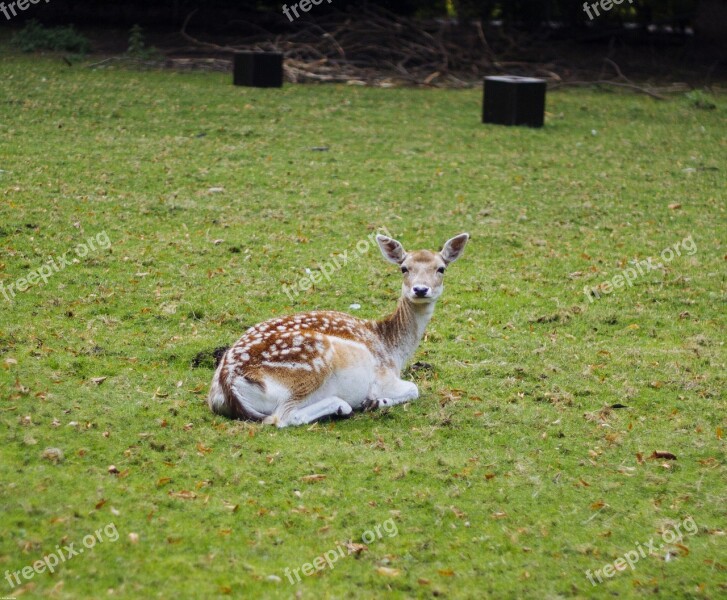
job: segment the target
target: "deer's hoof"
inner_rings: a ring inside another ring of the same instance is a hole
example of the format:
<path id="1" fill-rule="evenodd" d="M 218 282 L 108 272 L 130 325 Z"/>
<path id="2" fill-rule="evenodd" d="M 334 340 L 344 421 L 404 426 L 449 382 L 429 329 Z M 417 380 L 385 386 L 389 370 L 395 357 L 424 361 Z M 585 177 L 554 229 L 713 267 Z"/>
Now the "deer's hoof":
<path id="1" fill-rule="evenodd" d="M 368 398 L 362 403 L 362 408 L 364 412 L 368 412 L 374 410 L 378 408 L 378 400 L 372 398 Z"/>
<path id="2" fill-rule="evenodd" d="M 347 406 L 340 406 L 337 410 L 337 416 L 341 418 L 348 418 L 352 417 L 353 413 L 353 411 L 349 405 L 345 405 Z"/>
<path id="3" fill-rule="evenodd" d="M 385 398 L 381 398 L 377 399 L 369 398 L 364 402 L 363 407 L 364 412 L 367 412 L 384 408 L 388 407 L 392 405 L 392 400 Z"/>

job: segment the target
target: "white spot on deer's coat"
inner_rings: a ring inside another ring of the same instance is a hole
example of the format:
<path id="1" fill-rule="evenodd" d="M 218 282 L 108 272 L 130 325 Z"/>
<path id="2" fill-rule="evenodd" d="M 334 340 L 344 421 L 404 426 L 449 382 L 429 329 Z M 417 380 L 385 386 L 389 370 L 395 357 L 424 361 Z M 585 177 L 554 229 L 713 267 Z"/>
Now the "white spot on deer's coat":
<path id="1" fill-rule="evenodd" d="M 298 363 L 288 362 L 278 362 L 262 361 L 260 365 L 276 368 L 284 368 L 296 370 L 302 370 L 311 371 L 312 369 L 311 365 L 303 362 Z"/>

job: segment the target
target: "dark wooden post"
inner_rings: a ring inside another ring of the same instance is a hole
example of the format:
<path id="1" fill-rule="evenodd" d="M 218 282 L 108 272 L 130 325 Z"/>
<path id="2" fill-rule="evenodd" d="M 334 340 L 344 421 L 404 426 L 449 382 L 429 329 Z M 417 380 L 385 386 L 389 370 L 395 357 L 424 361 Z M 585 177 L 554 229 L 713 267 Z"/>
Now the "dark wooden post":
<path id="1" fill-rule="evenodd" d="M 533 127 L 542 127 L 544 122 L 546 84 L 545 80 L 527 77 L 509 76 L 489 76 L 484 78 L 484 93 L 482 122 L 506 125 L 523 125 Z"/>
<path id="2" fill-rule="evenodd" d="M 234 85 L 256 87 L 281 87 L 283 82 L 283 53 L 269 52 L 253 52 L 245 51 L 235 53 L 233 67 L 234 71 L 233 78 Z"/>

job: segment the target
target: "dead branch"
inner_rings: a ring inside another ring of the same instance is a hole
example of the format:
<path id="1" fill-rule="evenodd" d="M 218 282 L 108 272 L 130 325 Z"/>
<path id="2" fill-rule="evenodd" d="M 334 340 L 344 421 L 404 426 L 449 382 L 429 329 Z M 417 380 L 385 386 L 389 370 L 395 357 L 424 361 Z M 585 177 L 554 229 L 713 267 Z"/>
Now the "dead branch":
<path id="1" fill-rule="evenodd" d="M 607 85 L 625 88 L 640 92 L 659 100 L 666 100 L 666 97 L 650 89 L 635 84 L 606 80 L 597 80 L 592 82 L 584 81 L 562 81 L 551 86 L 550 89 L 555 89 L 566 86 L 586 86 Z"/>
<path id="2" fill-rule="evenodd" d="M 287 80 L 297 82 L 343 82 L 359 85 L 406 85 L 468 87 L 479 85 L 484 75 L 504 73 L 545 78 L 554 87 L 565 85 L 602 85 L 628 88 L 661 100 L 663 96 L 652 89 L 635 84 L 626 77 L 618 65 L 608 57 L 603 60 L 615 71 L 616 77 L 612 79 L 602 73 L 591 82 L 585 81 L 569 65 L 517 60 L 524 55 L 538 55 L 540 51 L 531 38 L 502 30 L 488 30 L 489 40 L 481 22 L 463 25 L 446 20 L 421 21 L 396 15 L 380 7 L 365 6 L 354 16 L 333 10 L 314 18 L 308 17 L 296 20 L 287 31 L 273 34 L 261 27 L 255 27 L 254 33 L 225 46 L 198 39 L 187 31 L 196 9 L 187 15 L 180 31 L 180 36 L 197 50 L 203 49 L 212 54 L 228 54 L 244 50 L 281 52 L 284 57 L 284 70 Z M 568 78 L 582 80 L 568 82 Z"/>

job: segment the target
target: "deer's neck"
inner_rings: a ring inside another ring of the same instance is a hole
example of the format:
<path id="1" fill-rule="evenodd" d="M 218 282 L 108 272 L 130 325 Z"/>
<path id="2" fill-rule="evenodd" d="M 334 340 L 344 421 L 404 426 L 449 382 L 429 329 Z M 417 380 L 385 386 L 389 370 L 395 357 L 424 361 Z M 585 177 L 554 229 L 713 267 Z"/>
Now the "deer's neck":
<path id="1" fill-rule="evenodd" d="M 394 360 L 399 371 L 414 353 L 434 312 L 434 303 L 422 304 L 414 304 L 404 298 L 400 298 L 395 311 L 390 315 L 379 321 L 375 322 L 374 326 L 385 347 L 387 354 Z"/>

